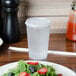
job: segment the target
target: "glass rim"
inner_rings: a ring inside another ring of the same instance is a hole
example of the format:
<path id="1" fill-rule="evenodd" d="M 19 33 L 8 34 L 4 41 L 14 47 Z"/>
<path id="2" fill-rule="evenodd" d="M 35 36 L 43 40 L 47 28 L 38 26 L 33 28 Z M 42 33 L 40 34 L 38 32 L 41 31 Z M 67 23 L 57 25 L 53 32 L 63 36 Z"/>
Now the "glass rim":
<path id="1" fill-rule="evenodd" d="M 50 26 L 50 24 L 51 23 L 49 19 L 44 17 L 32 17 L 32 18 L 29 18 L 25 21 L 26 26 L 30 26 L 30 27 L 39 27 L 40 28 L 40 27 L 47 27 Z M 38 23 L 36 23 L 37 21 Z M 36 23 L 36 24 L 35 23 Z"/>

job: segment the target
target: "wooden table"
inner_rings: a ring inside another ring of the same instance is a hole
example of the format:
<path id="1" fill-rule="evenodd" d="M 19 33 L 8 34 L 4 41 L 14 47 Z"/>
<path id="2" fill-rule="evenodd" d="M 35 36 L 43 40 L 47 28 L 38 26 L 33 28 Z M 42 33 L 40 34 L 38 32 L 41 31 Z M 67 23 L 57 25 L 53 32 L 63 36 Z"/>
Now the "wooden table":
<path id="1" fill-rule="evenodd" d="M 25 48 L 26 47 L 27 48 L 28 47 L 27 42 L 27 38 L 24 34 L 22 37 L 21 35 L 21 41 L 17 43 L 9 44 L 5 43 L 1 48 L 0 46 L 0 66 L 1 66 L 5 64 L 17 61 L 23 59 L 25 60 L 29 60 L 28 53 L 17 52 L 13 50 L 8 50 L 9 45 L 10 46 L 21 47 Z M 72 53 L 76 52 L 76 42 L 74 42 L 67 40 L 66 39 L 64 34 L 51 34 L 50 37 L 49 46 L 49 50 L 65 51 L 70 52 L 74 52 Z M 49 54 L 47 59 L 45 60 L 47 61 L 57 63 L 65 66 L 71 69 L 76 72 L 76 56 L 67 56 L 61 55 Z"/>

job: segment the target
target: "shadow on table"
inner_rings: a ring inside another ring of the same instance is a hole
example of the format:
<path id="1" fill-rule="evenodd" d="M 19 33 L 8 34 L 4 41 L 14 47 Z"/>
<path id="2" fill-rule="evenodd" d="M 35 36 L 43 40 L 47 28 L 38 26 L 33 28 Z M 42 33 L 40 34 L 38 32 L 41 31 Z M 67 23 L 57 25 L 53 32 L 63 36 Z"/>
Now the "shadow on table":
<path id="1" fill-rule="evenodd" d="M 1 46 L 0 47 L 0 54 L 5 52 L 5 50 L 6 52 L 9 46 L 9 44 L 5 43 Z"/>

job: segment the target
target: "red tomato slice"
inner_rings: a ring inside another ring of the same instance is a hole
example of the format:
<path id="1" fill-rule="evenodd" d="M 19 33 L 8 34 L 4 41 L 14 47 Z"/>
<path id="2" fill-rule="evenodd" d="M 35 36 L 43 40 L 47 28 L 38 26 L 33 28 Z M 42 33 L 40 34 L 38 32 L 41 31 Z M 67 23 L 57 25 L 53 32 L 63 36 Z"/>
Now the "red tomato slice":
<path id="1" fill-rule="evenodd" d="M 22 72 L 18 75 L 21 76 L 30 76 L 30 74 L 26 72 Z"/>
<path id="2" fill-rule="evenodd" d="M 47 73 L 47 68 L 44 67 L 44 68 L 39 69 L 38 72 L 39 74 L 43 74 Z"/>
<path id="3" fill-rule="evenodd" d="M 38 62 L 27 62 L 28 64 L 33 65 L 38 65 Z"/>
<path id="4" fill-rule="evenodd" d="M 58 76 L 62 76 L 62 74 L 57 74 Z"/>
<path id="5" fill-rule="evenodd" d="M 27 76 L 31 76 L 31 74 L 29 72 Z"/>

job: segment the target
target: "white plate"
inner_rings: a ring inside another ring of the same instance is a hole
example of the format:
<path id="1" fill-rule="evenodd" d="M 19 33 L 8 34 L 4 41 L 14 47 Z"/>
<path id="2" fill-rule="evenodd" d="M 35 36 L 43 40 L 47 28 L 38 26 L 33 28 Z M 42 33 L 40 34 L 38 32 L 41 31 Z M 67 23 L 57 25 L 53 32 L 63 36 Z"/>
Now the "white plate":
<path id="1" fill-rule="evenodd" d="M 3 43 L 3 41 L 0 37 L 0 47 Z"/>
<path id="2" fill-rule="evenodd" d="M 57 73 L 62 73 L 63 75 L 64 76 L 76 76 L 76 73 L 74 72 L 68 68 L 61 65 L 49 62 L 42 61 L 38 61 L 38 62 L 46 65 L 51 65 L 55 67 L 53 68 L 55 68 Z M 0 76 L 4 75 L 2 74 L 8 71 L 10 69 L 14 68 L 17 64 L 17 62 L 13 62 L 15 63 L 11 63 L 0 67 Z"/>

